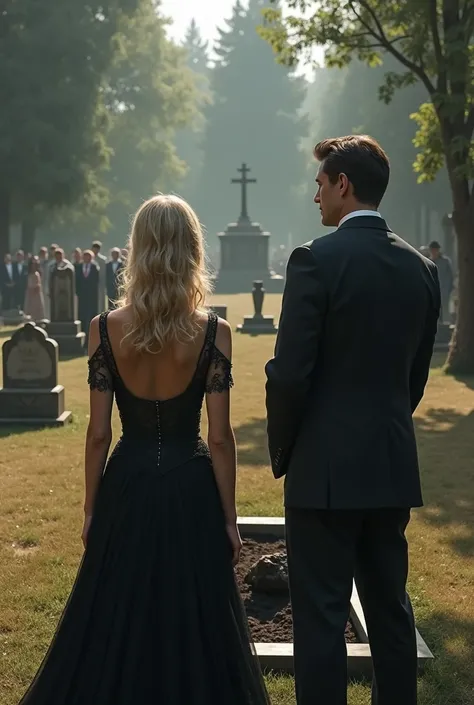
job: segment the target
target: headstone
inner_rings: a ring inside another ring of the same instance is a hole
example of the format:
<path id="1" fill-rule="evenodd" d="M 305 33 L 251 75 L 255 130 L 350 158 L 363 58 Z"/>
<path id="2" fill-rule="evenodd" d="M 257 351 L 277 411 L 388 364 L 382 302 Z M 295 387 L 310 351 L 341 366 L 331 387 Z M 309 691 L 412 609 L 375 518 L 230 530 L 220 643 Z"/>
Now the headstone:
<path id="1" fill-rule="evenodd" d="M 58 384 L 58 343 L 48 337 L 44 330 L 32 323 L 26 323 L 22 328 L 15 332 L 11 339 L 5 342 L 2 349 L 3 359 L 3 387 L 0 391 L 0 425 L 61 426 L 71 420 L 71 412 L 65 409 L 65 391 L 63 386 Z"/>
<path id="2" fill-rule="evenodd" d="M 2 311 L 1 317 L 2 321 L 2 325 L 7 326 L 16 326 L 20 325 L 24 323 L 30 319 L 30 317 L 24 314 L 19 307 Z"/>
<path id="3" fill-rule="evenodd" d="M 274 323 L 274 317 L 269 315 L 262 314 L 265 291 L 262 281 L 255 281 L 252 291 L 252 295 L 254 306 L 254 316 L 244 316 L 244 323 L 237 327 L 237 331 L 243 333 L 252 335 L 271 334 L 277 333 L 277 328 Z"/>
<path id="4" fill-rule="evenodd" d="M 57 341 L 59 348 L 60 357 L 78 356 L 84 354 L 85 333 L 81 331 L 81 324 L 77 317 L 77 309 L 75 291 L 75 271 L 73 265 L 68 262 L 63 262 L 52 269 L 49 279 L 49 284 L 51 319 L 46 328 L 49 337 Z"/>
<path id="5" fill-rule="evenodd" d="M 437 332 L 435 340 L 434 349 L 435 352 L 448 352 L 449 350 L 455 327 L 454 325 L 438 322 Z"/>
<path id="6" fill-rule="evenodd" d="M 218 235 L 220 242 L 220 265 L 219 272 L 215 279 L 215 292 L 220 293 L 241 293 L 247 291 L 255 279 L 263 282 L 267 291 L 273 293 L 282 293 L 284 285 L 284 277 L 277 275 L 269 269 L 269 250 L 270 232 L 264 232 L 259 224 L 252 222 L 248 214 L 247 197 L 247 185 L 257 183 L 256 179 L 251 179 L 246 176 L 251 171 L 244 162 L 239 170 L 242 176 L 238 179 L 232 179 L 231 183 L 241 184 L 241 212 L 237 222 L 228 225 L 226 231 Z"/>
<path id="7" fill-rule="evenodd" d="M 227 320 L 227 305 L 211 305 L 211 310 L 215 313 L 221 318 L 225 320 Z"/>

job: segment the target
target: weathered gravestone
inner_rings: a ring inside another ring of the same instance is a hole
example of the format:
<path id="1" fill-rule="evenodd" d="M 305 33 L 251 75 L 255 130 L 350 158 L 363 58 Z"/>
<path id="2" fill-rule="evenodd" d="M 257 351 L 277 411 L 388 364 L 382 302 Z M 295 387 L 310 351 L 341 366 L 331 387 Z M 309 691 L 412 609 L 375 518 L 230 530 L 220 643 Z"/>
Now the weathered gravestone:
<path id="1" fill-rule="evenodd" d="M 78 356 L 84 354 L 85 333 L 81 331 L 81 324 L 77 317 L 75 290 L 75 271 L 73 265 L 68 262 L 60 262 L 51 272 L 49 281 L 50 303 L 51 312 L 50 321 L 46 328 L 49 337 L 55 340 L 59 346 L 59 353 L 61 357 Z"/>
<path id="2" fill-rule="evenodd" d="M 58 343 L 48 338 L 44 330 L 32 323 L 27 323 L 15 333 L 11 339 L 5 342 L 2 349 L 3 357 L 3 387 L 0 391 L 0 424 L 20 425 L 61 426 L 71 420 L 71 412 L 65 409 L 65 391 L 63 386 L 58 384 Z"/>
<path id="3" fill-rule="evenodd" d="M 220 304 L 222 305 L 213 305 L 210 307 L 213 312 L 219 317 L 225 320 L 227 320 L 227 305 Z"/>
<path id="4" fill-rule="evenodd" d="M 269 315 L 262 314 L 265 291 L 262 281 L 255 281 L 253 286 L 252 295 L 254 306 L 254 316 L 244 316 L 244 323 L 237 327 L 237 331 L 251 335 L 272 334 L 277 333 L 277 328 L 274 323 L 274 317 Z"/>

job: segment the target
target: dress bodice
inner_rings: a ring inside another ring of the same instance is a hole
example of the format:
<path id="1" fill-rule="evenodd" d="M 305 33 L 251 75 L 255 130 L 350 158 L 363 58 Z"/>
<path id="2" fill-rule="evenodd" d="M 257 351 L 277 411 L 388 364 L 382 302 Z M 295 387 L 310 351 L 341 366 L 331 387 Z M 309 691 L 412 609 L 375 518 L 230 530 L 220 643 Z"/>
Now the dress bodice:
<path id="1" fill-rule="evenodd" d="M 89 385 L 91 389 L 114 393 L 122 425 L 122 437 L 113 454 L 129 451 L 137 453 L 137 444 L 140 449 L 140 461 L 151 461 L 162 471 L 168 470 L 196 456 L 208 455 L 209 451 L 200 434 L 201 413 L 204 393 L 218 393 L 229 389 L 232 385 L 231 363 L 218 349 L 215 344 L 218 318 L 214 313 L 210 313 L 204 342 L 193 377 L 184 392 L 167 400 L 150 400 L 135 396 L 125 385 L 117 368 L 108 333 L 106 312 L 99 317 L 100 344 L 89 361 Z"/>

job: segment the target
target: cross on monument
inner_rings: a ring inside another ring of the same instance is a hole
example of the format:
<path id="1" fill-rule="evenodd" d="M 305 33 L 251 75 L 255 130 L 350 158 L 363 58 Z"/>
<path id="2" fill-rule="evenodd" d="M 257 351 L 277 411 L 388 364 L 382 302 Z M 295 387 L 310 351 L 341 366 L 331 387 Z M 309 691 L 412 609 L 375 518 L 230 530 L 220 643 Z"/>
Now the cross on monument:
<path id="1" fill-rule="evenodd" d="M 239 222 L 245 221 L 246 222 L 250 222 L 247 207 L 247 185 L 251 183 L 257 183 L 257 179 L 251 179 L 247 178 L 247 174 L 251 171 L 247 166 L 246 163 L 242 163 L 242 167 L 236 170 L 242 174 L 242 177 L 239 179 L 232 179 L 230 183 L 236 183 L 241 184 L 241 213 L 239 217 Z"/>

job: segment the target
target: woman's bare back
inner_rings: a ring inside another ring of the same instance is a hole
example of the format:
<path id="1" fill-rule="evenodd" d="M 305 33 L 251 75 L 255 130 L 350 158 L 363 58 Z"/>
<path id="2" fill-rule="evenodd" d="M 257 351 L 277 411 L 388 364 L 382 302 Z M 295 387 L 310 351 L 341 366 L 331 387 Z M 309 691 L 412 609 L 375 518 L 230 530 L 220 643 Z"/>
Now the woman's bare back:
<path id="1" fill-rule="evenodd" d="M 200 331 L 196 338 L 190 343 L 183 344 L 177 343 L 168 344 L 160 353 L 137 352 L 130 341 L 124 338 L 128 326 L 131 322 L 131 309 L 127 306 L 110 312 L 107 319 L 108 335 L 119 374 L 126 388 L 137 397 L 153 400 L 166 400 L 177 396 L 185 391 L 193 379 L 205 339 L 208 322 L 208 313 L 194 312 Z"/>

